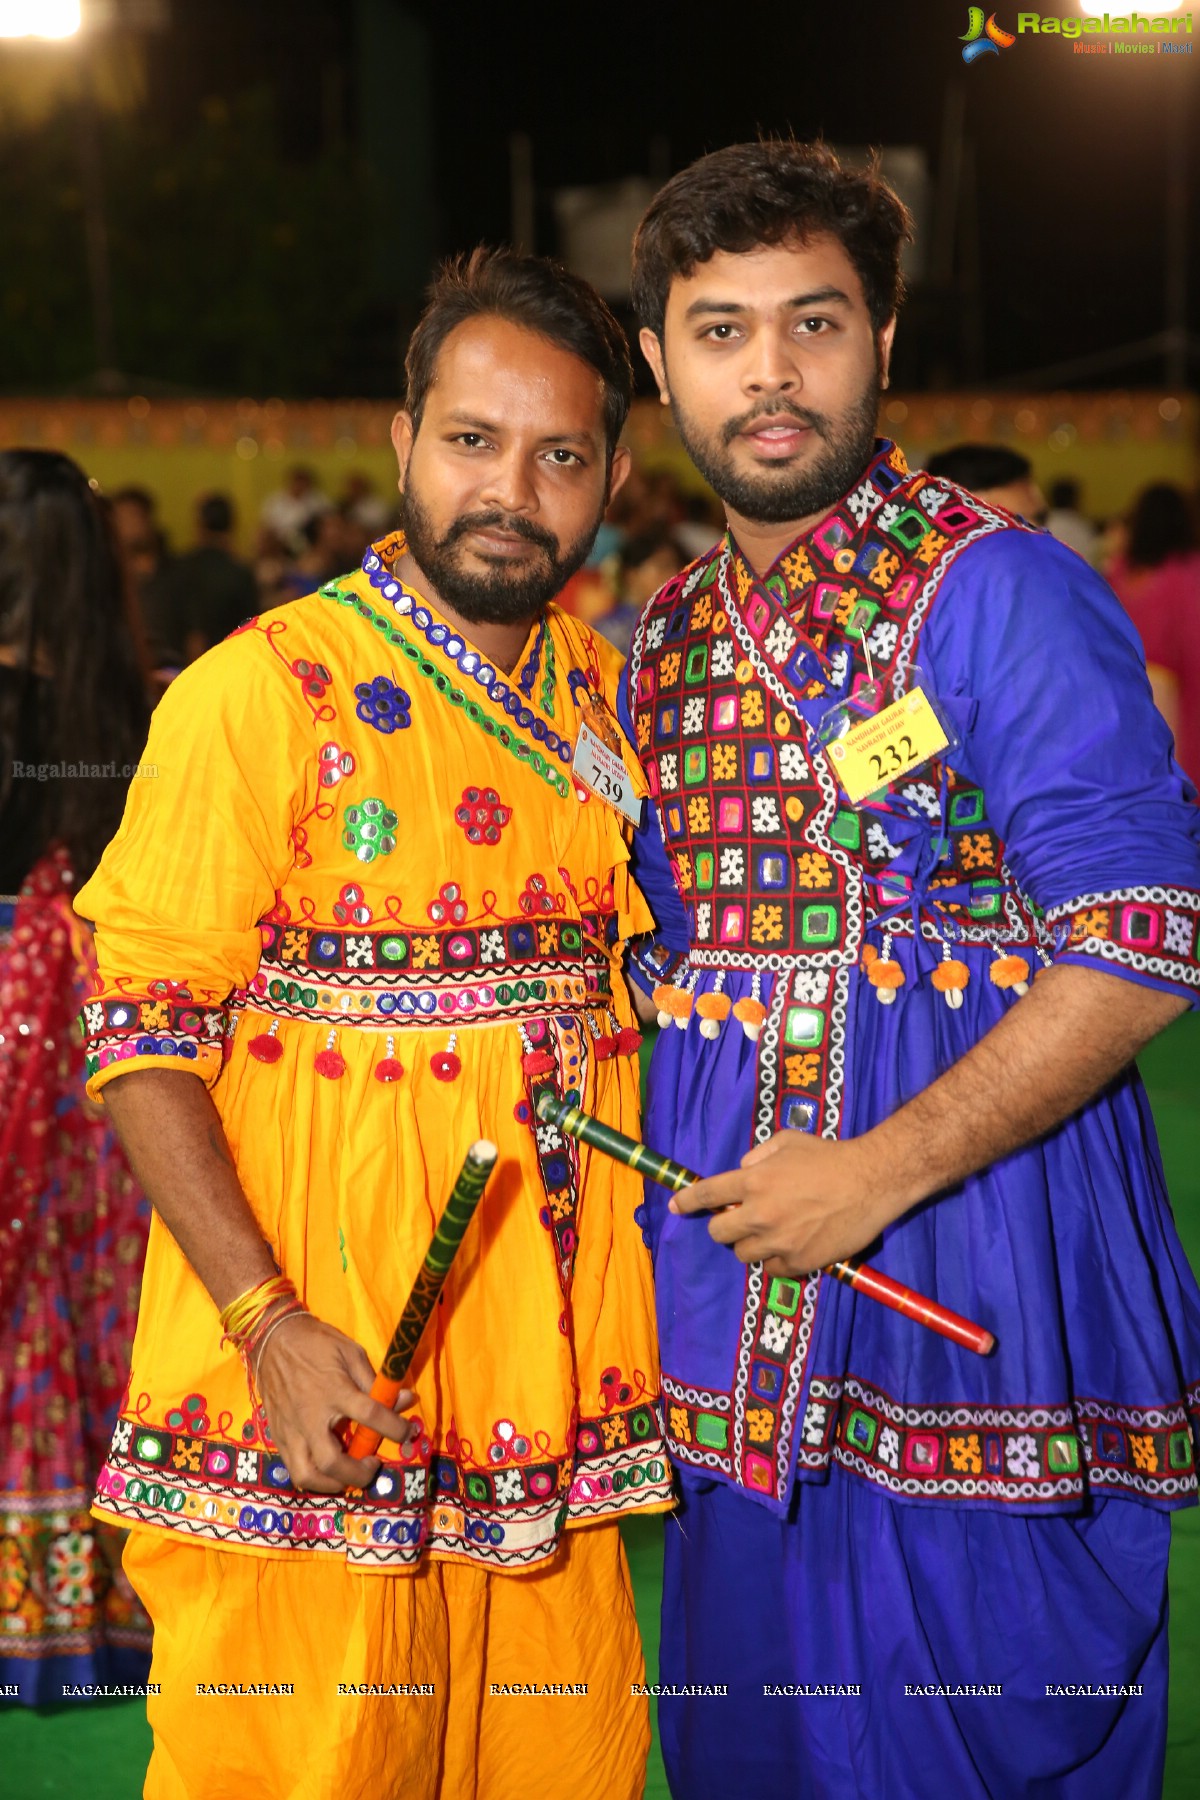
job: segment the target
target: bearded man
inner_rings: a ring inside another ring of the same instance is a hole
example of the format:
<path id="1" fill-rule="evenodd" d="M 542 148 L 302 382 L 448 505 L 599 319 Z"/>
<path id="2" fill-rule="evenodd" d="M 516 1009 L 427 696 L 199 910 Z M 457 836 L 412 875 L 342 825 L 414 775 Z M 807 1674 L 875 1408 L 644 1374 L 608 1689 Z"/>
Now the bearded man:
<path id="1" fill-rule="evenodd" d="M 727 539 L 657 594 L 635 630 L 621 707 L 655 800 L 635 850 L 635 871 L 659 924 L 638 962 L 663 1024 L 652 1067 L 646 1140 L 711 1178 L 676 1198 L 649 1190 L 645 1231 L 655 1250 L 664 1404 L 683 1503 L 667 1527 L 660 1730 L 675 1795 L 962 1796 L 1158 1794 L 1165 1744 L 1169 1512 L 1198 1497 L 1192 1430 L 1200 1393 L 1200 1295 L 1176 1235 L 1134 1054 L 1200 990 L 1200 815 L 1154 708 L 1134 635 L 1110 591 L 1072 553 L 1003 511 L 918 472 L 873 431 L 894 334 L 906 214 L 876 173 L 844 170 L 824 146 L 745 144 L 712 154 L 671 180 L 651 205 L 635 240 L 634 289 L 645 352 L 691 457 L 727 505 Z M 994 1332 L 998 1347 L 985 1358 L 821 1275 L 822 1266 L 867 1250 L 878 1269 Z"/>
<path id="2" fill-rule="evenodd" d="M 543 261 L 480 251 L 445 268 L 409 347 L 407 404 L 394 423 L 405 531 L 368 549 L 360 570 L 249 624 L 186 671 L 158 707 L 145 757 L 158 779 L 137 784 L 120 831 L 76 905 L 96 926 L 102 989 L 85 1011 L 93 1094 L 106 1104 L 155 1209 L 129 1394 L 100 1486 L 97 1512 L 132 1528 L 125 1564 L 156 1625 L 149 1796 L 469 1796 L 640 1795 L 649 1738 L 637 1630 L 616 1515 L 670 1504 L 657 1412 L 649 1263 L 632 1217 L 637 1183 L 614 1164 L 588 1161 L 533 1117 L 533 1086 L 548 1083 L 626 1129 L 637 1126 L 639 1040 L 620 976 L 622 944 L 650 918 L 627 873 L 630 823 L 572 771 L 583 708 L 613 728 L 616 655 L 551 601 L 585 556 L 629 458 L 617 444 L 631 395 L 629 356 L 618 325 L 588 285 Z M 501 1157 L 412 1366 L 402 1422 L 367 1392 L 469 1144 L 490 1137 Z M 357 1459 L 340 1441 L 347 1418 L 380 1432 L 399 1452 Z"/>

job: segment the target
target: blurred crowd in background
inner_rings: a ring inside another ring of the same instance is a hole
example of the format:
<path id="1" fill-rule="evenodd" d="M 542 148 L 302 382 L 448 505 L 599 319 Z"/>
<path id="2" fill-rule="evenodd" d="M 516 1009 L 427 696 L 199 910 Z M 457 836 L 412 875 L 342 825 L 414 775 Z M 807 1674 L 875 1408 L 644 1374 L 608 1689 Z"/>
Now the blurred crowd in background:
<path id="1" fill-rule="evenodd" d="M 395 494 L 383 494 L 365 473 L 351 470 L 337 494 L 324 493 L 313 470 L 298 463 L 263 504 L 255 526 L 254 560 L 244 560 L 234 551 L 241 523 L 227 494 L 210 493 L 197 498 L 192 541 L 172 545 L 159 521 L 156 495 L 144 486 L 125 486 L 110 496 L 111 515 L 144 656 L 158 688 L 250 615 L 298 598 L 358 564 L 366 545 L 396 525 Z M 1139 631 L 1158 704 L 1175 734 L 1178 759 L 1194 780 L 1200 781 L 1200 512 L 1196 496 L 1162 481 L 1131 494 L 1126 510 L 1112 517 L 1093 517 L 1078 481 L 1063 476 L 1043 493 L 1022 453 L 1002 445 L 964 443 L 932 456 L 929 470 L 1050 531 L 1108 578 Z M 670 468 L 635 468 L 605 519 L 592 554 L 561 595 L 559 602 L 626 652 L 639 612 L 662 583 L 716 543 L 725 525 L 715 498 L 683 487 Z"/>

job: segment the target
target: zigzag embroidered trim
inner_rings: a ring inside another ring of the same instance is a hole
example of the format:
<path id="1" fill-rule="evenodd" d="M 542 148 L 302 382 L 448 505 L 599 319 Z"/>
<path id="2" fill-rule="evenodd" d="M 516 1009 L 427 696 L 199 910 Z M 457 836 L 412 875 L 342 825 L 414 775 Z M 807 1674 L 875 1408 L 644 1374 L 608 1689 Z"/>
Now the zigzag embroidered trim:
<path id="1" fill-rule="evenodd" d="M 1139 887 L 1089 894 L 1047 909 L 1046 922 L 1053 931 L 1059 954 L 1090 956 L 1144 974 L 1193 987 L 1200 987 L 1200 954 L 1197 937 L 1200 926 L 1200 891 L 1158 886 Z"/>
<path id="2" fill-rule="evenodd" d="M 1116 1490 L 1167 1505 L 1191 1504 L 1198 1498 L 1197 1446 L 1200 1441 L 1200 1382 L 1189 1387 L 1174 1405 L 1137 1408 L 1081 1396 L 1059 1407 L 954 1405 L 906 1406 L 851 1375 L 843 1379 L 816 1377 L 811 1380 L 796 1460 L 799 1467 L 821 1471 L 832 1463 L 899 1496 L 922 1500 L 967 1501 L 1032 1508 L 1078 1502 L 1089 1488 Z M 734 1477 L 728 1429 L 729 1397 L 688 1388 L 663 1374 L 668 1440 L 673 1457 Z"/>
<path id="3" fill-rule="evenodd" d="M 568 1519 L 591 1519 L 667 1503 L 672 1484 L 656 1407 L 650 1399 L 578 1424 L 574 1455 L 471 1468 L 429 1452 L 428 1439 L 408 1462 L 385 1463 L 368 1490 L 335 1500 L 295 1490 L 278 1452 L 120 1419 L 97 1488 L 97 1505 L 123 1523 L 170 1527 L 199 1540 L 264 1547 L 277 1552 L 324 1551 L 344 1555 L 350 1565 L 386 1568 L 410 1565 L 431 1551 L 495 1567 L 523 1566 L 552 1556 Z"/>
<path id="4" fill-rule="evenodd" d="M 84 1042 L 88 1079 L 114 1062 L 135 1057 L 151 1056 L 194 1063 L 204 1047 L 220 1050 L 229 1032 L 229 1007 L 225 1004 L 217 1006 L 194 1002 L 186 989 L 155 983 L 148 994 L 88 1001 L 78 1017 Z"/>

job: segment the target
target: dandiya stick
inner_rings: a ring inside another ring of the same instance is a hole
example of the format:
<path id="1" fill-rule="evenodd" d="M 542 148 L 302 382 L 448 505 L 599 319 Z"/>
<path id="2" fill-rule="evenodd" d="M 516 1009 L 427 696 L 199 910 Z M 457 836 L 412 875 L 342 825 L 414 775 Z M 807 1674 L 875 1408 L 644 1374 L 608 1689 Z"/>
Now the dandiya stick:
<path id="1" fill-rule="evenodd" d="M 536 1102 L 538 1117 L 677 1193 L 701 1180 L 701 1176 L 556 1097 L 549 1089 L 543 1089 Z M 996 1343 L 992 1333 L 865 1264 L 837 1260 L 823 1271 L 879 1302 L 980 1355 L 987 1355 Z"/>
<path id="2" fill-rule="evenodd" d="M 371 1389 L 371 1398 L 391 1407 L 402 1388 L 412 1360 L 456 1254 L 479 1203 L 498 1156 L 497 1145 L 487 1140 L 478 1140 L 469 1149 Z M 355 1425 L 346 1447 L 352 1457 L 370 1456 L 379 1447 L 382 1435 L 367 1426 Z"/>

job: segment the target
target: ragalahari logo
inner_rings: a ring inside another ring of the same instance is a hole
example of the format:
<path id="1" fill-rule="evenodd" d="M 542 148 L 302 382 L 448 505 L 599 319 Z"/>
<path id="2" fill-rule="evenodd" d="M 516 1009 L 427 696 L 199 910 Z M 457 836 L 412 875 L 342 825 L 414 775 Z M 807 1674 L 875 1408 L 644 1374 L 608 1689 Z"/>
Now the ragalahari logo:
<path id="1" fill-rule="evenodd" d="M 984 54 L 998 54 L 1000 50 L 1010 48 L 1015 42 L 1015 36 L 998 26 L 994 14 L 985 15 L 982 6 L 971 6 L 968 10 L 968 31 L 960 40 L 964 46 L 962 53 L 964 62 L 969 64 Z"/>

